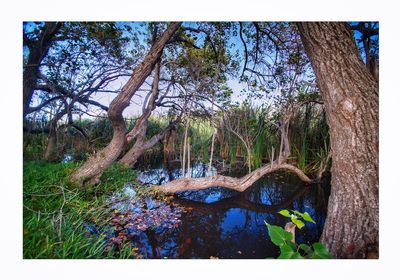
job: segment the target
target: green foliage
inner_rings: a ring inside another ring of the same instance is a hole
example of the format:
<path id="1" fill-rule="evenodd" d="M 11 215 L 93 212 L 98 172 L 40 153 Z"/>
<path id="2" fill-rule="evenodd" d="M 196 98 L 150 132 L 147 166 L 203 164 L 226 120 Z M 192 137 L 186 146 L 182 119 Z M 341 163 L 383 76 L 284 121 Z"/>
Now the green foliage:
<path id="1" fill-rule="evenodd" d="M 291 246 L 285 244 L 281 246 L 280 247 L 281 253 L 278 259 L 304 259 L 300 254 L 300 253 L 294 250 Z"/>
<path id="2" fill-rule="evenodd" d="M 284 230 L 282 227 L 271 225 L 264 221 L 268 229 L 269 236 L 273 244 L 274 244 L 280 248 L 280 254 L 277 259 L 330 259 L 331 256 L 326 248 L 323 244 L 317 242 L 312 244 L 312 247 L 306 244 L 297 244 L 292 242 L 293 238 L 293 234 Z M 304 222 L 300 220 L 302 219 L 307 222 L 316 223 L 307 212 L 302 213 L 296 210 L 290 210 L 284 209 L 278 212 L 278 213 L 285 217 L 290 218 L 293 223 L 300 229 L 304 226 Z"/>
<path id="3" fill-rule="evenodd" d="M 130 245 L 124 244 L 122 250 L 118 252 L 113 251 L 108 254 L 104 252 L 105 244 L 104 236 L 94 235 L 88 235 L 86 225 L 95 224 L 101 227 L 106 225 L 111 210 L 104 207 L 107 197 L 114 191 L 122 188 L 123 184 L 134 179 L 136 175 L 134 171 L 125 169 L 118 165 L 114 165 L 101 177 L 102 183 L 94 187 L 83 189 L 79 189 L 68 183 L 68 176 L 79 165 L 75 163 L 66 163 L 52 164 L 41 161 L 24 162 L 23 169 L 23 254 L 24 258 L 126 258 L 131 256 L 125 252 L 130 251 Z"/>
<path id="4" fill-rule="evenodd" d="M 302 213 L 296 210 L 290 212 L 290 211 L 285 209 L 278 212 L 278 213 L 282 215 L 291 219 L 292 223 L 294 223 L 299 229 L 303 228 L 305 224 L 300 219 L 300 218 L 304 220 L 305 221 L 311 222 L 315 224 L 315 222 L 307 212 Z"/>
<path id="5" fill-rule="evenodd" d="M 280 247 L 284 246 L 285 245 L 290 245 L 291 241 L 293 237 L 292 233 L 286 231 L 281 227 L 273 225 L 271 225 L 265 222 L 266 225 L 268 229 L 271 240 L 274 244 Z"/>

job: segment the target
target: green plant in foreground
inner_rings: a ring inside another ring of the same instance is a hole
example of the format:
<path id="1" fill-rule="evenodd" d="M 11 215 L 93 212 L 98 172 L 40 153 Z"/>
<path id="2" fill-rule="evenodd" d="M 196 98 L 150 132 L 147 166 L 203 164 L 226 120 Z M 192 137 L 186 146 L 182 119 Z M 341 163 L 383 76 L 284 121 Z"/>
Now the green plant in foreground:
<path id="1" fill-rule="evenodd" d="M 318 242 L 314 243 L 310 246 L 306 244 L 296 244 L 293 240 L 293 234 L 287 231 L 283 228 L 275 225 L 271 225 L 264 221 L 268 229 L 269 235 L 272 242 L 280 248 L 280 254 L 277 259 L 330 259 L 331 257 L 326 247 L 322 244 Z M 289 218 L 296 227 L 300 229 L 304 227 L 304 221 L 311 222 L 315 224 L 315 222 L 307 212 L 302 213 L 298 211 L 294 210 L 289 211 L 285 209 L 277 213 Z"/>
<path id="2" fill-rule="evenodd" d="M 108 207 L 108 199 L 113 192 L 121 190 L 125 183 L 132 181 L 136 178 L 136 172 L 115 164 L 104 173 L 100 184 L 90 188 L 78 188 L 68 183 L 68 176 L 79 165 L 74 163 L 60 163 L 56 164 L 39 161 L 24 162 L 23 169 L 23 252 L 23 257 L 27 259 L 76 259 L 99 258 L 130 258 L 131 245 L 127 243 L 122 244 L 120 250 L 113 250 L 105 252 L 106 240 L 105 236 L 96 234 L 88 235 L 88 225 L 96 224 L 98 228 L 107 229 L 112 209 Z M 145 191 L 138 188 L 138 194 Z"/>

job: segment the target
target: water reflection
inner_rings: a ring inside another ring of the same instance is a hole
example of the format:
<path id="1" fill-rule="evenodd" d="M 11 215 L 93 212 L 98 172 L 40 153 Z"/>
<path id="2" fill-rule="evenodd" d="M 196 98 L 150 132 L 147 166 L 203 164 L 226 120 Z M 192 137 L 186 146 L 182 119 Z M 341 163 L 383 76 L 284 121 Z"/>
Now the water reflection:
<path id="1" fill-rule="evenodd" d="M 279 253 L 279 249 L 269 240 L 268 233 L 264 220 L 272 224 L 284 226 L 288 219 L 276 213 L 282 209 L 291 209 L 309 213 L 317 224 L 307 223 L 303 230 L 296 230 L 296 241 L 300 243 L 310 243 L 318 241 L 321 234 L 326 215 L 327 200 L 329 195 L 329 184 L 305 186 L 295 175 L 287 173 L 278 173 L 266 175 L 243 193 L 219 187 L 213 187 L 205 190 L 182 192 L 176 195 L 174 202 L 186 208 L 188 212 L 181 215 L 182 222 L 179 228 L 167 232 L 150 230 L 143 233 L 137 241 L 145 257 L 150 258 L 210 258 L 211 256 L 221 258 L 257 258 L 276 257 Z M 180 177 L 181 173 L 179 166 L 168 169 L 162 166 L 157 166 L 141 173 L 139 178 L 142 182 L 151 184 L 164 183 Z M 191 171 L 192 177 L 202 177 L 206 175 L 208 165 L 199 163 L 192 165 Z M 239 176 L 234 172 L 230 172 L 229 176 Z M 213 172 L 217 172 L 214 167 Z"/>

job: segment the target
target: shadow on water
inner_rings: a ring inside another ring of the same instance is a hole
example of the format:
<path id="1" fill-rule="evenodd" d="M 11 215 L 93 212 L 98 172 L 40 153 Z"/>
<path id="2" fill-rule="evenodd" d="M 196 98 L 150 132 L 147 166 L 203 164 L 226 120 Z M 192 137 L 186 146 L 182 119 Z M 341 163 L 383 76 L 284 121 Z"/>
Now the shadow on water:
<path id="1" fill-rule="evenodd" d="M 270 241 L 264 220 L 271 224 L 284 226 L 288 219 L 276 213 L 282 209 L 291 209 L 309 213 L 317 224 L 307 223 L 303 230 L 296 230 L 296 242 L 301 243 L 310 243 L 317 242 L 321 234 L 326 215 L 327 204 L 330 188 L 329 183 L 307 186 L 294 175 L 287 173 L 275 173 L 266 175 L 243 193 L 219 187 L 213 187 L 205 190 L 181 192 L 175 195 L 174 201 L 177 205 L 185 207 L 186 211 L 181 217 L 182 222 L 178 228 L 171 231 L 149 230 L 142 233 L 139 242 L 143 256 L 147 258 L 208 258 L 212 257 L 225 258 L 257 258 L 278 257 L 279 249 Z M 182 172 L 179 165 L 168 168 L 159 163 L 156 165 L 150 166 L 139 175 L 138 179 L 144 183 L 157 184 L 164 183 L 181 177 Z M 192 177 L 202 177 L 215 174 L 217 169 L 212 170 L 211 174 L 207 174 L 207 165 L 202 163 L 192 164 L 191 173 Z M 242 171 L 230 171 L 227 175 L 238 177 L 243 175 Z"/>

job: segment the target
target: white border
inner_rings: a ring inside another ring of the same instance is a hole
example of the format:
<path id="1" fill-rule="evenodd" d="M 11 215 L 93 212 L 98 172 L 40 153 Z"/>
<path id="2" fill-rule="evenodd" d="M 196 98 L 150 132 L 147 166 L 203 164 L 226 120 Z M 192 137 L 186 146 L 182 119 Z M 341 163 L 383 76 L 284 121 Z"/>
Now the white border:
<path id="1" fill-rule="evenodd" d="M 183 1 L 156 1 L 152 0 L 138 1 L 90 1 L 65 0 L 27 1 L 15 0 L 2 3 L 1 14 L 0 52 L 2 65 L 1 70 L 2 91 L 0 93 L 1 111 L 1 196 L 0 211 L 2 217 L 0 234 L 1 272 L 1 279 L 18 279 L 24 277 L 31 279 L 79 279 L 83 278 L 110 279 L 126 278 L 161 279 L 213 279 L 217 277 L 225 279 L 241 279 L 278 277 L 282 279 L 347 279 L 351 277 L 358 279 L 375 279 L 387 275 L 397 275 L 394 264 L 398 262 L 397 256 L 400 251 L 398 239 L 399 229 L 396 208 L 400 185 L 394 176 L 398 171 L 399 154 L 394 147 L 400 143 L 396 134 L 398 115 L 393 114 L 399 110 L 398 75 L 400 42 L 399 38 L 398 9 L 395 5 L 396 1 L 348 1 L 248 1 L 229 1 L 207 0 L 193 2 Z M 112 21 L 173 20 L 195 21 L 250 20 L 266 21 L 277 20 L 380 20 L 380 240 L 380 260 L 288 261 L 262 260 L 178 260 L 174 261 L 166 260 L 117 261 L 103 260 L 22 260 L 22 126 L 21 122 L 22 110 L 22 24 L 23 20 L 108 20 Z"/>

